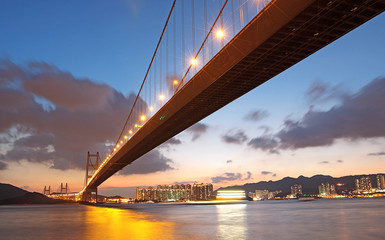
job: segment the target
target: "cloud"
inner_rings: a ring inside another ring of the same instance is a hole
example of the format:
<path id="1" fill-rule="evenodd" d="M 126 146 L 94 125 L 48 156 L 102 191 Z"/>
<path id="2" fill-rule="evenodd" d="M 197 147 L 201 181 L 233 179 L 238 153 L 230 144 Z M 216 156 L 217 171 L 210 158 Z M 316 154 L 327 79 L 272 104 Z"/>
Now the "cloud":
<path id="1" fill-rule="evenodd" d="M 371 156 L 381 156 L 385 155 L 385 152 L 377 152 L 375 153 L 369 153 L 366 155 Z"/>
<path id="2" fill-rule="evenodd" d="M 343 160 L 337 160 L 338 163 L 343 163 Z"/>
<path id="3" fill-rule="evenodd" d="M 231 130 L 230 131 L 226 133 L 226 134 L 222 136 L 222 140 L 227 143 L 237 144 L 241 144 L 247 140 L 248 138 L 242 130 L 238 130 L 234 132 L 235 131 Z"/>
<path id="4" fill-rule="evenodd" d="M 310 102 L 322 102 L 335 99 L 341 100 L 347 93 L 346 92 L 342 90 L 341 86 L 336 86 L 332 87 L 327 85 L 327 84 L 317 81 L 316 81 L 311 84 L 311 85 L 306 93 L 306 95 Z"/>
<path id="5" fill-rule="evenodd" d="M 31 62 L 24 66 L 19 66 L 8 60 L 0 60 L 0 128 L 1 144 L 7 144 L 7 150 L 0 151 L 0 158 L 5 162 L 12 162 L 26 160 L 31 162 L 48 163 L 54 169 L 84 169 L 87 151 L 98 152 L 103 156 L 110 151 L 110 144 L 115 141 L 121 130 L 136 96 L 132 93 L 126 96 L 107 85 L 95 83 L 88 79 L 80 79 L 67 72 L 62 71 L 53 65 L 39 62 Z M 156 159 L 162 159 L 164 163 L 150 169 L 156 171 L 163 169 L 169 169 L 167 159 L 159 153 Z M 147 106 L 143 100 L 139 98 L 138 106 Z M 134 111 L 133 118 L 139 117 L 138 113 Z"/>
<path id="6" fill-rule="evenodd" d="M 270 171 L 261 171 L 261 175 L 271 175 L 272 177 L 276 177 L 276 173 L 274 173 Z"/>
<path id="7" fill-rule="evenodd" d="M 181 185 L 184 184 L 182 185 L 190 184 L 198 183 L 195 181 L 183 181 L 181 182 L 175 182 L 172 184 L 177 185 Z"/>
<path id="8" fill-rule="evenodd" d="M 6 170 L 7 168 L 7 164 L 5 162 L 1 161 L 0 162 L 0 170 Z"/>
<path id="9" fill-rule="evenodd" d="M 289 149 L 294 150 L 303 148 L 323 146 L 329 146 L 339 139 L 355 140 L 381 137 L 385 137 L 385 101 L 383 100 L 385 95 L 385 78 L 378 78 L 361 88 L 356 94 L 345 94 L 340 103 L 325 111 L 317 111 L 312 108 L 298 121 L 290 119 L 285 120 L 283 129 L 269 137 L 263 136 L 252 139 L 248 144 L 254 148 L 275 153 L 283 149 Z"/>
<path id="10" fill-rule="evenodd" d="M 182 143 L 180 140 L 174 137 L 171 138 L 164 143 L 162 144 L 177 145 L 178 145 Z"/>
<path id="11" fill-rule="evenodd" d="M 256 110 L 249 112 L 244 118 L 245 120 L 255 122 L 259 121 L 269 116 L 268 112 L 263 110 Z"/>
<path id="12" fill-rule="evenodd" d="M 209 126 L 206 124 L 201 123 L 197 123 L 187 129 L 185 130 L 193 135 L 192 140 L 193 141 L 194 141 L 200 137 L 203 134 L 207 131 Z"/>
<path id="13" fill-rule="evenodd" d="M 226 162 L 227 164 L 232 163 L 232 160 L 227 160 Z"/>
<path id="14" fill-rule="evenodd" d="M 226 181 L 231 181 L 238 180 L 242 179 L 242 174 L 240 173 L 235 173 L 227 172 L 220 176 L 212 177 L 211 178 L 212 182 L 214 183 L 218 183 Z"/>
<path id="15" fill-rule="evenodd" d="M 317 163 L 321 164 L 329 164 L 331 162 L 327 161 L 321 161 Z"/>
<path id="16" fill-rule="evenodd" d="M 244 180 L 248 180 L 252 178 L 252 173 L 248 171 L 246 174 L 247 175 L 244 179 Z"/>
<path id="17" fill-rule="evenodd" d="M 241 180 L 248 180 L 252 178 L 252 173 L 250 172 L 246 172 L 245 176 L 247 177 L 243 178 L 243 174 L 238 172 L 238 173 L 229 172 L 225 172 L 225 173 L 219 176 L 213 177 L 211 177 L 212 183 L 217 183 L 230 181 Z"/>
<path id="18" fill-rule="evenodd" d="M 263 136 L 255 138 L 254 138 L 249 141 L 248 145 L 253 148 L 256 149 L 260 149 L 264 151 L 270 151 L 268 152 L 273 153 L 277 154 L 278 152 L 277 147 L 279 146 L 279 142 L 272 137 L 274 136 Z"/>
<path id="19" fill-rule="evenodd" d="M 159 150 L 155 149 L 151 151 L 139 158 L 131 164 L 126 166 L 126 167 L 119 171 L 119 174 L 125 175 L 140 174 L 145 174 L 163 171 L 173 170 L 174 169 L 170 164 L 174 163 L 173 162 L 172 160 L 168 158 L 161 154 Z"/>

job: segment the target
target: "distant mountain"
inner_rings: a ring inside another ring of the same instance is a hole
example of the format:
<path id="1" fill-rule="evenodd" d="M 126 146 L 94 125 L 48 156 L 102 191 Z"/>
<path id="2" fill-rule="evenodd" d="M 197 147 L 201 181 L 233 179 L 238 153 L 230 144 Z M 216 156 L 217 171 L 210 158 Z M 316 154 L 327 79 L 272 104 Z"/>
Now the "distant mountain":
<path id="1" fill-rule="evenodd" d="M 65 203 L 69 203 L 70 201 L 55 199 L 50 198 L 40 193 L 35 192 L 31 193 L 32 192 L 28 192 L 24 194 L 24 195 L 12 198 L 11 198 L 0 200 L 0 205 L 20 204 L 52 204 Z"/>
<path id="2" fill-rule="evenodd" d="M 32 193 L 14 186 L 13 185 L 0 183 L 0 205 L 17 204 L 46 204 L 67 203 L 71 201 L 60 200 L 56 199 L 52 199 L 42 194 L 35 192 Z"/>
<path id="3" fill-rule="evenodd" d="M 299 176 L 298 178 L 286 177 L 280 180 L 276 181 L 263 181 L 256 183 L 249 183 L 242 185 L 235 186 L 231 186 L 224 188 L 219 189 L 243 189 L 246 193 L 251 192 L 255 192 L 255 190 L 267 190 L 272 191 L 281 190 L 285 194 L 291 194 L 291 188 L 294 184 L 298 184 L 302 185 L 302 189 L 304 194 L 318 194 L 318 186 L 322 183 L 328 183 L 336 185 L 338 183 L 344 184 L 340 188 L 351 190 L 355 189 L 355 179 L 360 178 L 364 176 L 368 176 L 371 178 L 372 186 L 375 187 L 377 186 L 376 181 L 376 174 L 372 174 L 370 175 L 353 175 L 336 178 L 326 175 L 317 175 L 310 177 Z"/>
<path id="4" fill-rule="evenodd" d="M 0 200 L 21 196 L 25 194 L 29 192 L 27 191 L 9 184 L 0 183 Z"/>

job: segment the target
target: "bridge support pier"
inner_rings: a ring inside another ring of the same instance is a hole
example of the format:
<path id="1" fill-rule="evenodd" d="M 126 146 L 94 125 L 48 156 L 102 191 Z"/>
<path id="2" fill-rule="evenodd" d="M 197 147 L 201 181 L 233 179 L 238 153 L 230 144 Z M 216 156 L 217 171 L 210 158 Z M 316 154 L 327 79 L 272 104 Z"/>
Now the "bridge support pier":
<path id="1" fill-rule="evenodd" d="M 98 196 L 97 192 L 97 188 L 93 189 L 88 190 L 90 191 L 83 192 L 82 199 L 82 201 L 87 202 L 96 203 L 98 202 L 97 197 Z"/>

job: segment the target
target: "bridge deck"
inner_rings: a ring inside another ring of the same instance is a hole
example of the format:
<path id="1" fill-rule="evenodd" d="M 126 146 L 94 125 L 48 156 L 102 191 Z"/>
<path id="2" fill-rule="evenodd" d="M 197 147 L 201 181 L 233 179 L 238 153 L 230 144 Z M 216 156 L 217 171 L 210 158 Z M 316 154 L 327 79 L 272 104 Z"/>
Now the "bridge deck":
<path id="1" fill-rule="evenodd" d="M 141 156 L 182 131 L 241 96 L 263 83 L 367 21 L 385 10 L 385 0 L 289 0 L 277 0 L 272 2 L 239 33 L 204 67 L 157 113 L 113 156 L 107 164 L 96 173 L 87 186 L 86 191 L 94 189 L 112 175 Z"/>

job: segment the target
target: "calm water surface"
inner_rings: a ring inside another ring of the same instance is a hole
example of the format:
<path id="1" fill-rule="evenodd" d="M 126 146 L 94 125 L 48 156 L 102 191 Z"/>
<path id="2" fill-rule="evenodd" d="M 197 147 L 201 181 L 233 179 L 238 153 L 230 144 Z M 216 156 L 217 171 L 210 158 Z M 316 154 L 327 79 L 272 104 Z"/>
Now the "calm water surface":
<path id="1" fill-rule="evenodd" d="M 249 202 L 245 204 L 219 205 L 203 205 L 199 206 L 185 205 L 146 204 L 124 205 L 107 205 L 110 207 L 98 207 L 78 205 L 48 205 L 26 206 L 0 206 L 0 239 L 145 239 L 293 239 L 298 240 L 307 239 L 385 239 L 385 198 L 378 199 L 344 199 L 318 200 L 309 202 L 287 201 L 277 201 Z"/>

